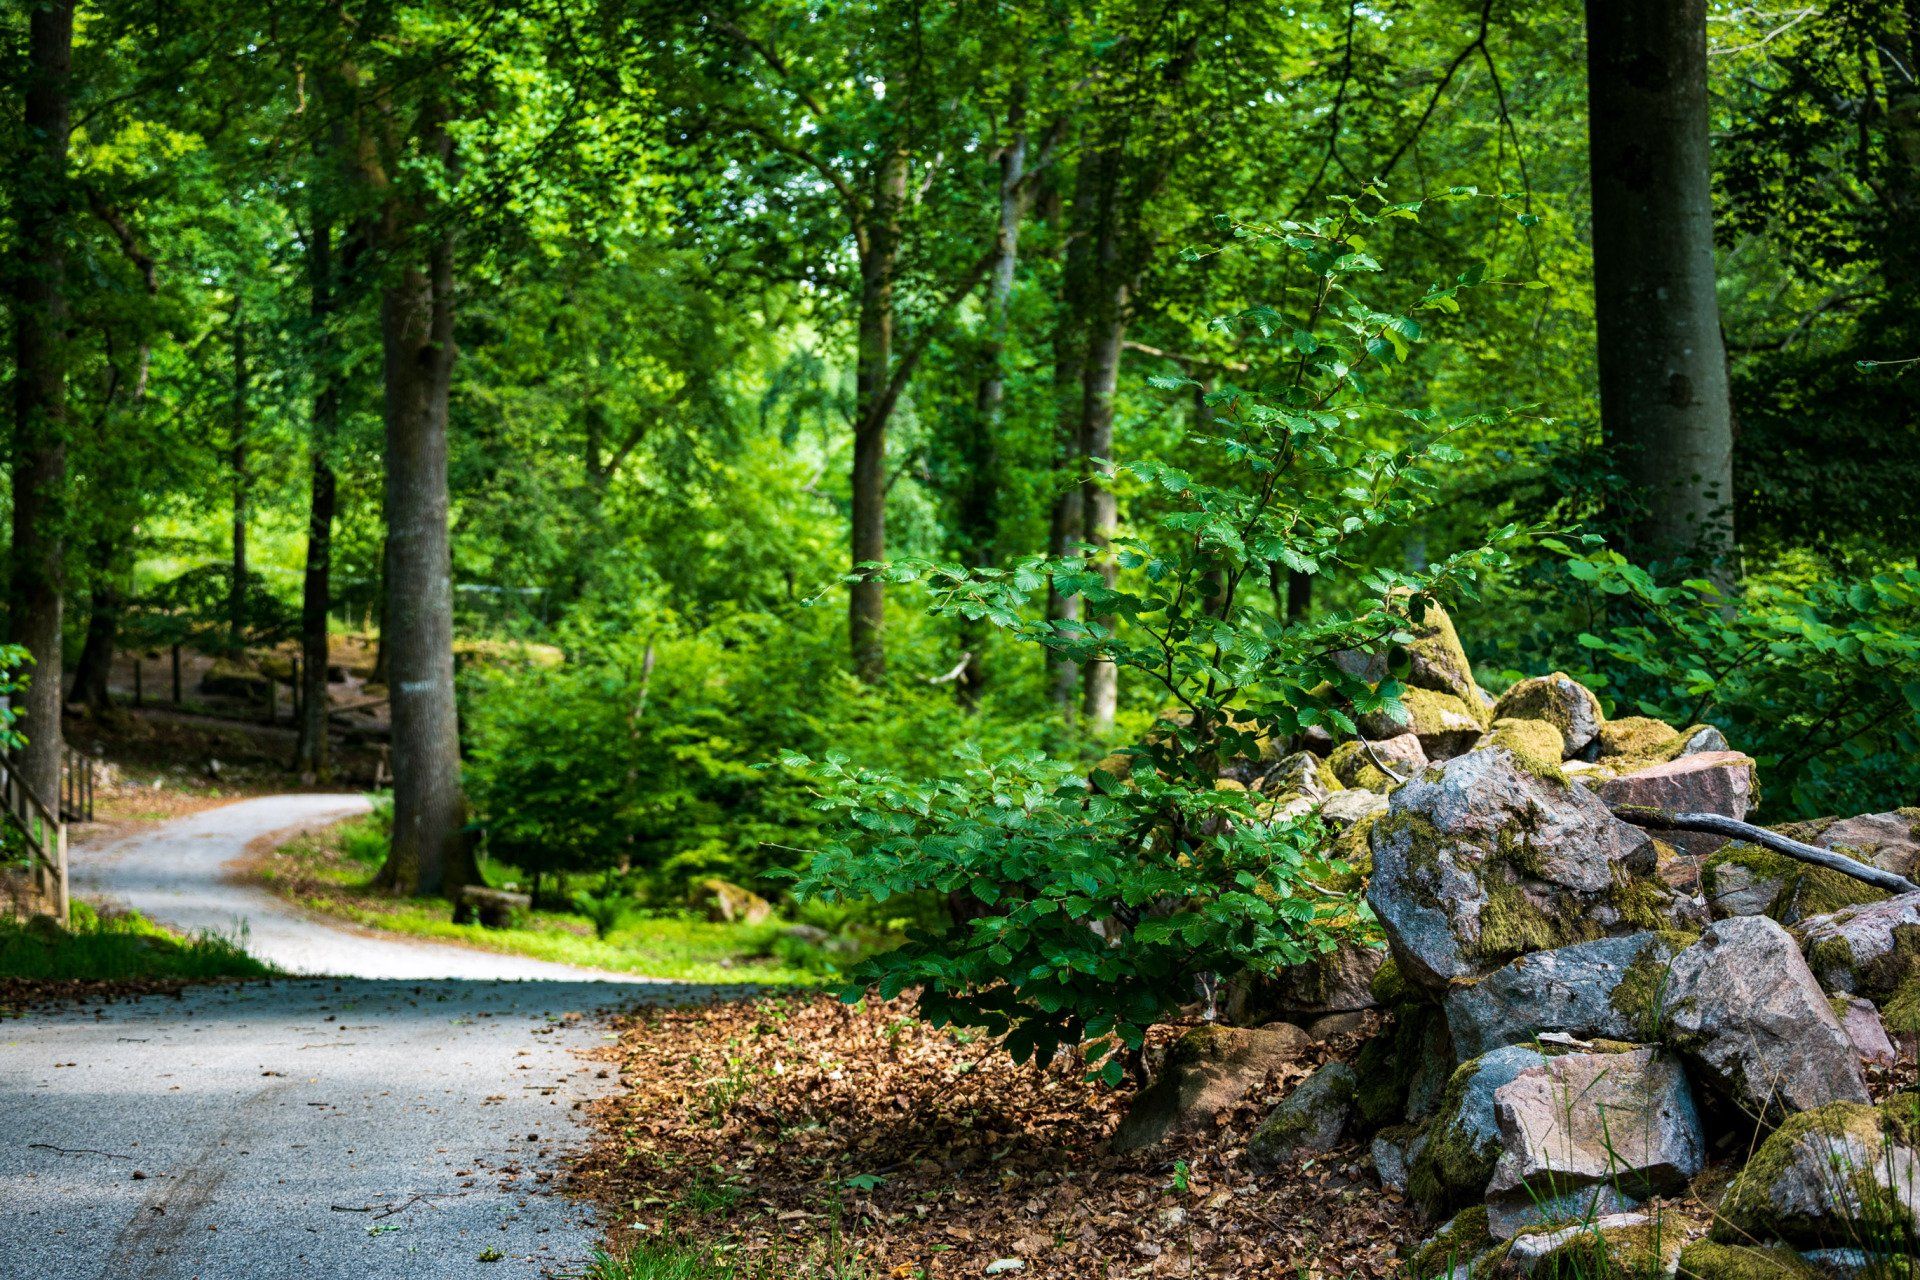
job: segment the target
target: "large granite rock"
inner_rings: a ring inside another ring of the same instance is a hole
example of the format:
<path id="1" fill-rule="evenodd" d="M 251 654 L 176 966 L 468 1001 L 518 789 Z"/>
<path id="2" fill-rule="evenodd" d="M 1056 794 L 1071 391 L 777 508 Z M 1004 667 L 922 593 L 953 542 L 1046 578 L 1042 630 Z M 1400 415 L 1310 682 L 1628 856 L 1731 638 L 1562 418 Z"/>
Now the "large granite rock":
<path id="1" fill-rule="evenodd" d="M 1384 948 L 1349 942 L 1310 961 L 1282 969 L 1268 978 L 1256 979 L 1248 996 L 1246 1022 L 1293 1021 L 1332 1013 L 1357 1012 L 1377 1007 L 1371 991 L 1372 981 L 1388 957 Z"/>
<path id="2" fill-rule="evenodd" d="M 1754 761 L 1738 752 L 1700 752 L 1644 767 L 1601 781 L 1596 791 L 1608 805 L 1655 808 L 1675 812 L 1712 813 L 1744 821 L 1753 801 Z M 1723 837 L 1694 832 L 1676 832 L 1666 836 L 1673 844 L 1696 856 L 1707 856 L 1727 842 Z"/>
<path id="3" fill-rule="evenodd" d="M 1416 687 L 1452 695 L 1468 703 L 1477 705 L 1481 692 L 1478 688 L 1468 659 L 1449 614 L 1438 605 L 1429 605 L 1419 622 L 1409 626 L 1414 638 L 1406 647 L 1409 663 L 1408 683 Z"/>
<path id="4" fill-rule="evenodd" d="M 1536 1050 L 1522 1046 L 1506 1046 L 1470 1060 L 1453 1073 L 1440 1104 L 1427 1129 L 1425 1142 L 1410 1164 L 1408 1195 L 1429 1217 L 1438 1217 L 1481 1200 L 1502 1151 L 1495 1107 L 1496 1091 L 1516 1079 L 1522 1071 L 1542 1065 L 1548 1060 Z"/>
<path id="5" fill-rule="evenodd" d="M 1680 1280 L 1827 1280 L 1826 1273 L 1802 1258 L 1798 1252 L 1784 1246 L 1734 1245 L 1703 1239 L 1687 1244 L 1681 1254 L 1676 1274 Z"/>
<path id="6" fill-rule="evenodd" d="M 1782 926 L 1763 917 L 1736 917 L 1713 923 L 1696 943 L 1674 957 L 1667 971 L 1660 1016 L 1663 1038 L 1681 1052 L 1709 1087 L 1751 1116 L 1774 1118 L 1840 1101 L 1866 1102 L 1868 1095 L 1856 1053 L 1793 939 Z"/>
<path id="7" fill-rule="evenodd" d="M 1337 1061 L 1324 1064 L 1303 1080 L 1275 1109 L 1249 1139 L 1244 1160 L 1254 1168 L 1273 1169 L 1292 1165 L 1302 1153 L 1327 1150 L 1338 1144 L 1352 1116 L 1356 1078 L 1352 1067 Z"/>
<path id="8" fill-rule="evenodd" d="M 1135 1098 L 1112 1138 L 1112 1149 L 1123 1152 L 1153 1146 L 1173 1134 L 1205 1123 L 1238 1101 L 1276 1069 L 1306 1052 L 1312 1042 L 1305 1031 L 1286 1024 L 1256 1029 L 1209 1025 L 1191 1030 L 1175 1044 L 1155 1081 Z"/>
<path id="9" fill-rule="evenodd" d="M 1821 983 L 1830 991 L 1864 995 L 1878 1000 L 1892 995 L 1920 976 L 1920 893 L 1909 893 L 1804 921 L 1797 931 L 1805 952 Z"/>
<path id="10" fill-rule="evenodd" d="M 1828 914 L 1850 906 L 1887 899 L 1888 893 L 1840 872 L 1789 858 L 1758 846 L 1736 841 L 1726 844 L 1707 859 L 1701 870 L 1702 890 L 1714 919 L 1741 915 L 1765 915 L 1789 927 L 1814 916 Z"/>
<path id="11" fill-rule="evenodd" d="M 1655 846 L 1645 831 L 1615 819 L 1604 803 L 1584 788 L 1530 771 L 1502 748 L 1490 748 L 1459 757 L 1394 791 L 1388 813 L 1373 824 L 1370 837 L 1374 868 L 1366 896 L 1390 941 L 1404 979 L 1439 993 L 1456 980 L 1481 978 L 1517 955 L 1660 925 L 1664 890 L 1643 878 L 1655 866 Z"/>
<path id="12" fill-rule="evenodd" d="M 1733 1183 L 1720 1209 L 1713 1236 L 1725 1242 L 1776 1239 L 1800 1247 L 1853 1247 L 1912 1254 L 1920 1248 L 1920 1097 L 1901 1093 L 1878 1107 L 1847 1101 L 1789 1117 L 1759 1148 Z"/>
<path id="13" fill-rule="evenodd" d="M 1604 715 L 1596 695 L 1564 673 L 1556 672 L 1549 675 L 1521 680 L 1509 688 L 1497 701 L 1493 713 L 1495 720 L 1506 719 L 1542 720 L 1551 724 L 1560 732 L 1567 756 L 1580 754 L 1597 737 L 1604 721 Z"/>
<path id="14" fill-rule="evenodd" d="M 1859 860 L 1912 879 L 1920 869 L 1920 808 L 1904 808 L 1893 811 L 1791 824 L 1781 829 L 1787 834 L 1817 846 L 1842 852 Z"/>
<path id="15" fill-rule="evenodd" d="M 1493 1093 L 1501 1151 L 1487 1190 L 1489 1203 L 1525 1209 L 1590 1188 L 1607 1188 L 1632 1199 L 1683 1189 L 1705 1164 L 1706 1139 L 1686 1076 L 1678 1063 L 1656 1048 L 1642 1047 L 1626 1051 L 1566 1054 L 1526 1068 Z"/>
<path id="16" fill-rule="evenodd" d="M 1521 956 L 1477 983 L 1458 986 L 1446 996 L 1445 1009 L 1456 1053 L 1467 1059 L 1503 1045 L 1529 1043 L 1543 1033 L 1563 1033 L 1581 1039 L 1642 1041 L 1658 1038 L 1658 1006 L 1670 961 L 1694 940 L 1687 934 L 1639 932 Z"/>

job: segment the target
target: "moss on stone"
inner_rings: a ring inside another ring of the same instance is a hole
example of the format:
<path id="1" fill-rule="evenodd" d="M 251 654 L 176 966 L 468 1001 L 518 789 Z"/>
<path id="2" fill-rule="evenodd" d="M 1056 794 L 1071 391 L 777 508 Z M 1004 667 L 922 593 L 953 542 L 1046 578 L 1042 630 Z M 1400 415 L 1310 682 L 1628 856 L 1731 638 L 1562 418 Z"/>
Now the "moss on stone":
<path id="1" fill-rule="evenodd" d="M 1685 1246 L 1680 1256 L 1678 1280 L 1824 1280 L 1824 1273 L 1790 1248 L 1730 1244 L 1701 1240 Z"/>
<path id="2" fill-rule="evenodd" d="M 1372 999 L 1383 1008 L 1393 1008 L 1413 998 L 1413 994 L 1405 982 L 1395 958 L 1389 956 L 1375 973 L 1370 981 L 1369 992 Z"/>
<path id="3" fill-rule="evenodd" d="M 1676 730 L 1662 721 L 1645 716 L 1631 716 L 1603 723 L 1598 735 L 1600 757 L 1654 757 L 1668 758 L 1684 746 L 1686 739 Z"/>
<path id="4" fill-rule="evenodd" d="M 1697 935 L 1678 931 L 1663 931 L 1642 949 L 1626 970 L 1609 998 L 1610 1006 L 1625 1016 L 1639 1038 L 1647 1042 L 1657 1042 L 1661 1037 L 1666 990 L 1673 956 L 1697 940 Z"/>
<path id="5" fill-rule="evenodd" d="M 1703 875 L 1711 875 L 1716 868 L 1731 865 L 1743 868 L 1758 881 L 1780 885 L 1764 914 L 1773 919 L 1788 924 L 1837 911 L 1849 906 L 1885 900 L 1888 893 L 1832 869 L 1814 866 L 1748 843 L 1732 842 L 1713 853 L 1703 865 Z"/>
<path id="6" fill-rule="evenodd" d="M 1358 882 L 1351 887 L 1362 886 L 1371 875 L 1372 859 L 1370 836 L 1381 815 L 1377 813 L 1360 818 L 1334 839 L 1330 848 L 1331 856 L 1351 868 L 1346 878 Z"/>
<path id="7" fill-rule="evenodd" d="M 1476 950 L 1485 959 L 1502 959 L 1564 945 L 1558 940 L 1564 927 L 1528 899 L 1517 883 L 1496 873 L 1484 875 L 1481 882 L 1487 898 L 1480 912 Z"/>
<path id="8" fill-rule="evenodd" d="M 1464 1210 L 1445 1223 L 1435 1235 L 1418 1249 L 1407 1261 L 1407 1274 L 1411 1280 L 1432 1280 L 1434 1276 L 1446 1276 L 1453 1267 L 1465 1264 L 1494 1246 L 1495 1242 L 1490 1234 L 1488 1210 L 1483 1204 Z"/>
<path id="9" fill-rule="evenodd" d="M 1494 721 L 1488 737 L 1489 745 L 1504 748 L 1521 768 L 1541 780 L 1564 786 L 1569 781 L 1561 766 L 1565 755 L 1565 740 L 1558 728 L 1543 720 L 1529 720 L 1509 718 Z"/>
<path id="10" fill-rule="evenodd" d="M 1547 1280 L 1599 1277 L 1651 1280 L 1671 1274 L 1689 1232 L 1698 1230 L 1698 1226 L 1674 1215 L 1661 1214 L 1649 1222 L 1623 1226 L 1601 1227 L 1593 1226 L 1576 1234 L 1537 1260 L 1529 1274 Z"/>
<path id="11" fill-rule="evenodd" d="M 1641 930 L 1660 930 L 1667 922 L 1664 911 L 1669 904 L 1669 895 L 1649 877 L 1637 876 L 1617 864 L 1612 871 L 1612 883 L 1607 893 L 1609 903 L 1619 914 L 1622 920 Z"/>
<path id="12" fill-rule="evenodd" d="M 1365 790 L 1383 794 L 1392 789 L 1394 782 L 1372 762 L 1362 741 L 1355 739 L 1338 744 L 1330 754 L 1324 765 L 1341 789 Z"/>
<path id="13" fill-rule="evenodd" d="M 1900 1034 L 1920 1034 L 1920 977 L 1916 977 L 1899 986 L 1880 1008 L 1883 1025 L 1889 1032 Z"/>
<path id="14" fill-rule="evenodd" d="M 1572 720 L 1562 699 L 1562 690 L 1569 685 L 1585 694 L 1594 724 L 1604 724 L 1604 717 L 1596 696 L 1561 671 L 1519 681 L 1502 694 L 1493 711 L 1495 717 L 1546 721 L 1559 730 L 1564 738 L 1571 734 Z"/>
<path id="15" fill-rule="evenodd" d="M 1490 723 L 1487 708 L 1471 704 L 1457 695 L 1421 688 L 1407 688 L 1401 696 L 1409 716 L 1408 730 L 1422 737 L 1465 731 L 1469 727 L 1477 726 L 1484 730 Z M 1457 717 L 1464 717 L 1468 724 L 1461 725 Z"/>
<path id="16" fill-rule="evenodd" d="M 1712 1235 L 1723 1242 L 1769 1236 L 1797 1243 L 1851 1245 L 1859 1238 L 1878 1239 L 1890 1224 L 1880 1221 L 1888 1194 L 1874 1182 L 1871 1167 L 1849 1167 L 1848 1149 L 1857 1147 L 1869 1165 L 1888 1137 L 1883 1109 L 1862 1103 L 1838 1102 L 1788 1116 L 1751 1157 L 1730 1188 Z M 1804 1146 L 1818 1153 L 1830 1147 L 1827 1196 L 1850 1207 L 1843 1215 L 1809 1214 L 1807 1206 L 1776 1204 L 1772 1190 L 1796 1162 L 1796 1153 Z"/>
<path id="17" fill-rule="evenodd" d="M 1408 1193 L 1413 1202 L 1432 1215 L 1450 1212 L 1480 1198 L 1494 1172 L 1501 1146 L 1498 1134 L 1489 1134 L 1479 1141 L 1459 1120 L 1472 1084 L 1482 1065 L 1477 1058 L 1456 1068 L 1449 1079 L 1429 1128 L 1427 1141 L 1409 1169 Z"/>

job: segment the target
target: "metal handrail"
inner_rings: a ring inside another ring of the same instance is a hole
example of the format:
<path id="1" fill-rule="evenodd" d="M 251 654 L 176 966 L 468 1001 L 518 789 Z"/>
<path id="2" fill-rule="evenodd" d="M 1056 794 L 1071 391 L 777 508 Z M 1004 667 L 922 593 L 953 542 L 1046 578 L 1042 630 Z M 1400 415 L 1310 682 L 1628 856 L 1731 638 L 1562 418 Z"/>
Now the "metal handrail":
<path id="1" fill-rule="evenodd" d="M 33 853 L 33 876 L 35 888 L 58 921 L 65 927 L 70 920 L 67 837 L 66 827 L 57 814 L 37 795 L 20 775 L 16 762 L 10 753 L 0 750 L 0 805 L 6 816 L 26 837 Z"/>

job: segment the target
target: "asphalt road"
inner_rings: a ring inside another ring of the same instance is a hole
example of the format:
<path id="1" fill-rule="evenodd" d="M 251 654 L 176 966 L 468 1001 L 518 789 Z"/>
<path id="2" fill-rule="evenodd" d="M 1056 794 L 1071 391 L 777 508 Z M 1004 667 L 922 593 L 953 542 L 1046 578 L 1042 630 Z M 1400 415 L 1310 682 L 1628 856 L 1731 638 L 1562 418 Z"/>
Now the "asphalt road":
<path id="1" fill-rule="evenodd" d="M 180 820 L 74 857 L 82 893 L 121 900 L 179 928 L 246 928 L 253 950 L 285 968 L 352 976 L 284 979 L 35 1014 L 0 1026 L 0 1276 L 11 1280 L 332 1280 L 563 1276 L 583 1273 L 597 1236 L 588 1210 L 547 1189 L 566 1151 L 586 1138 L 579 1104 L 618 1083 L 581 1052 L 603 1041 L 596 1011 L 609 1005 L 694 998 L 703 988 L 622 980 L 460 948 L 387 939 L 332 926 L 228 880 L 223 869 L 259 834 L 334 820 L 365 803 L 357 797 L 285 796 L 254 800 Z"/>

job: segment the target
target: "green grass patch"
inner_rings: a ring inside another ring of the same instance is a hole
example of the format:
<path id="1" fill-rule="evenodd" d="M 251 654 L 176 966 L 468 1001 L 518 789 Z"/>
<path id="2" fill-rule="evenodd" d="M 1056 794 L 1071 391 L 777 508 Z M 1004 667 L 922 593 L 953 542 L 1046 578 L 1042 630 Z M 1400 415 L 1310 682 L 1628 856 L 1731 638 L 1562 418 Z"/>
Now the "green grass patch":
<path id="1" fill-rule="evenodd" d="M 284 845 L 260 871 L 269 886 L 304 907 L 366 927 L 415 937 L 455 942 L 505 954 L 643 976 L 691 982 L 820 985 L 834 980 L 845 959 L 788 934 L 789 922 L 776 918 L 757 925 L 713 922 L 686 910 L 650 907 L 630 899 L 592 901 L 593 912 L 540 910 L 526 914 L 516 927 L 499 929 L 453 923 L 449 901 L 438 898 L 399 898 L 372 888 L 370 882 L 386 851 L 385 815 L 377 812 Z M 511 871 L 493 867 L 495 879 L 508 879 Z"/>
<path id="2" fill-rule="evenodd" d="M 586 1280 L 732 1280 L 737 1274 L 737 1268 L 714 1250 L 662 1241 L 649 1241 L 639 1245 L 617 1258 L 604 1253 L 596 1255 Z"/>
<path id="3" fill-rule="evenodd" d="M 42 923 L 0 918 L 0 977 L 38 981 L 198 980 L 269 976 L 274 970 L 245 951 L 243 942 L 211 935 L 182 939 L 133 912 L 102 917 L 85 903 L 74 903 L 70 932 Z"/>

